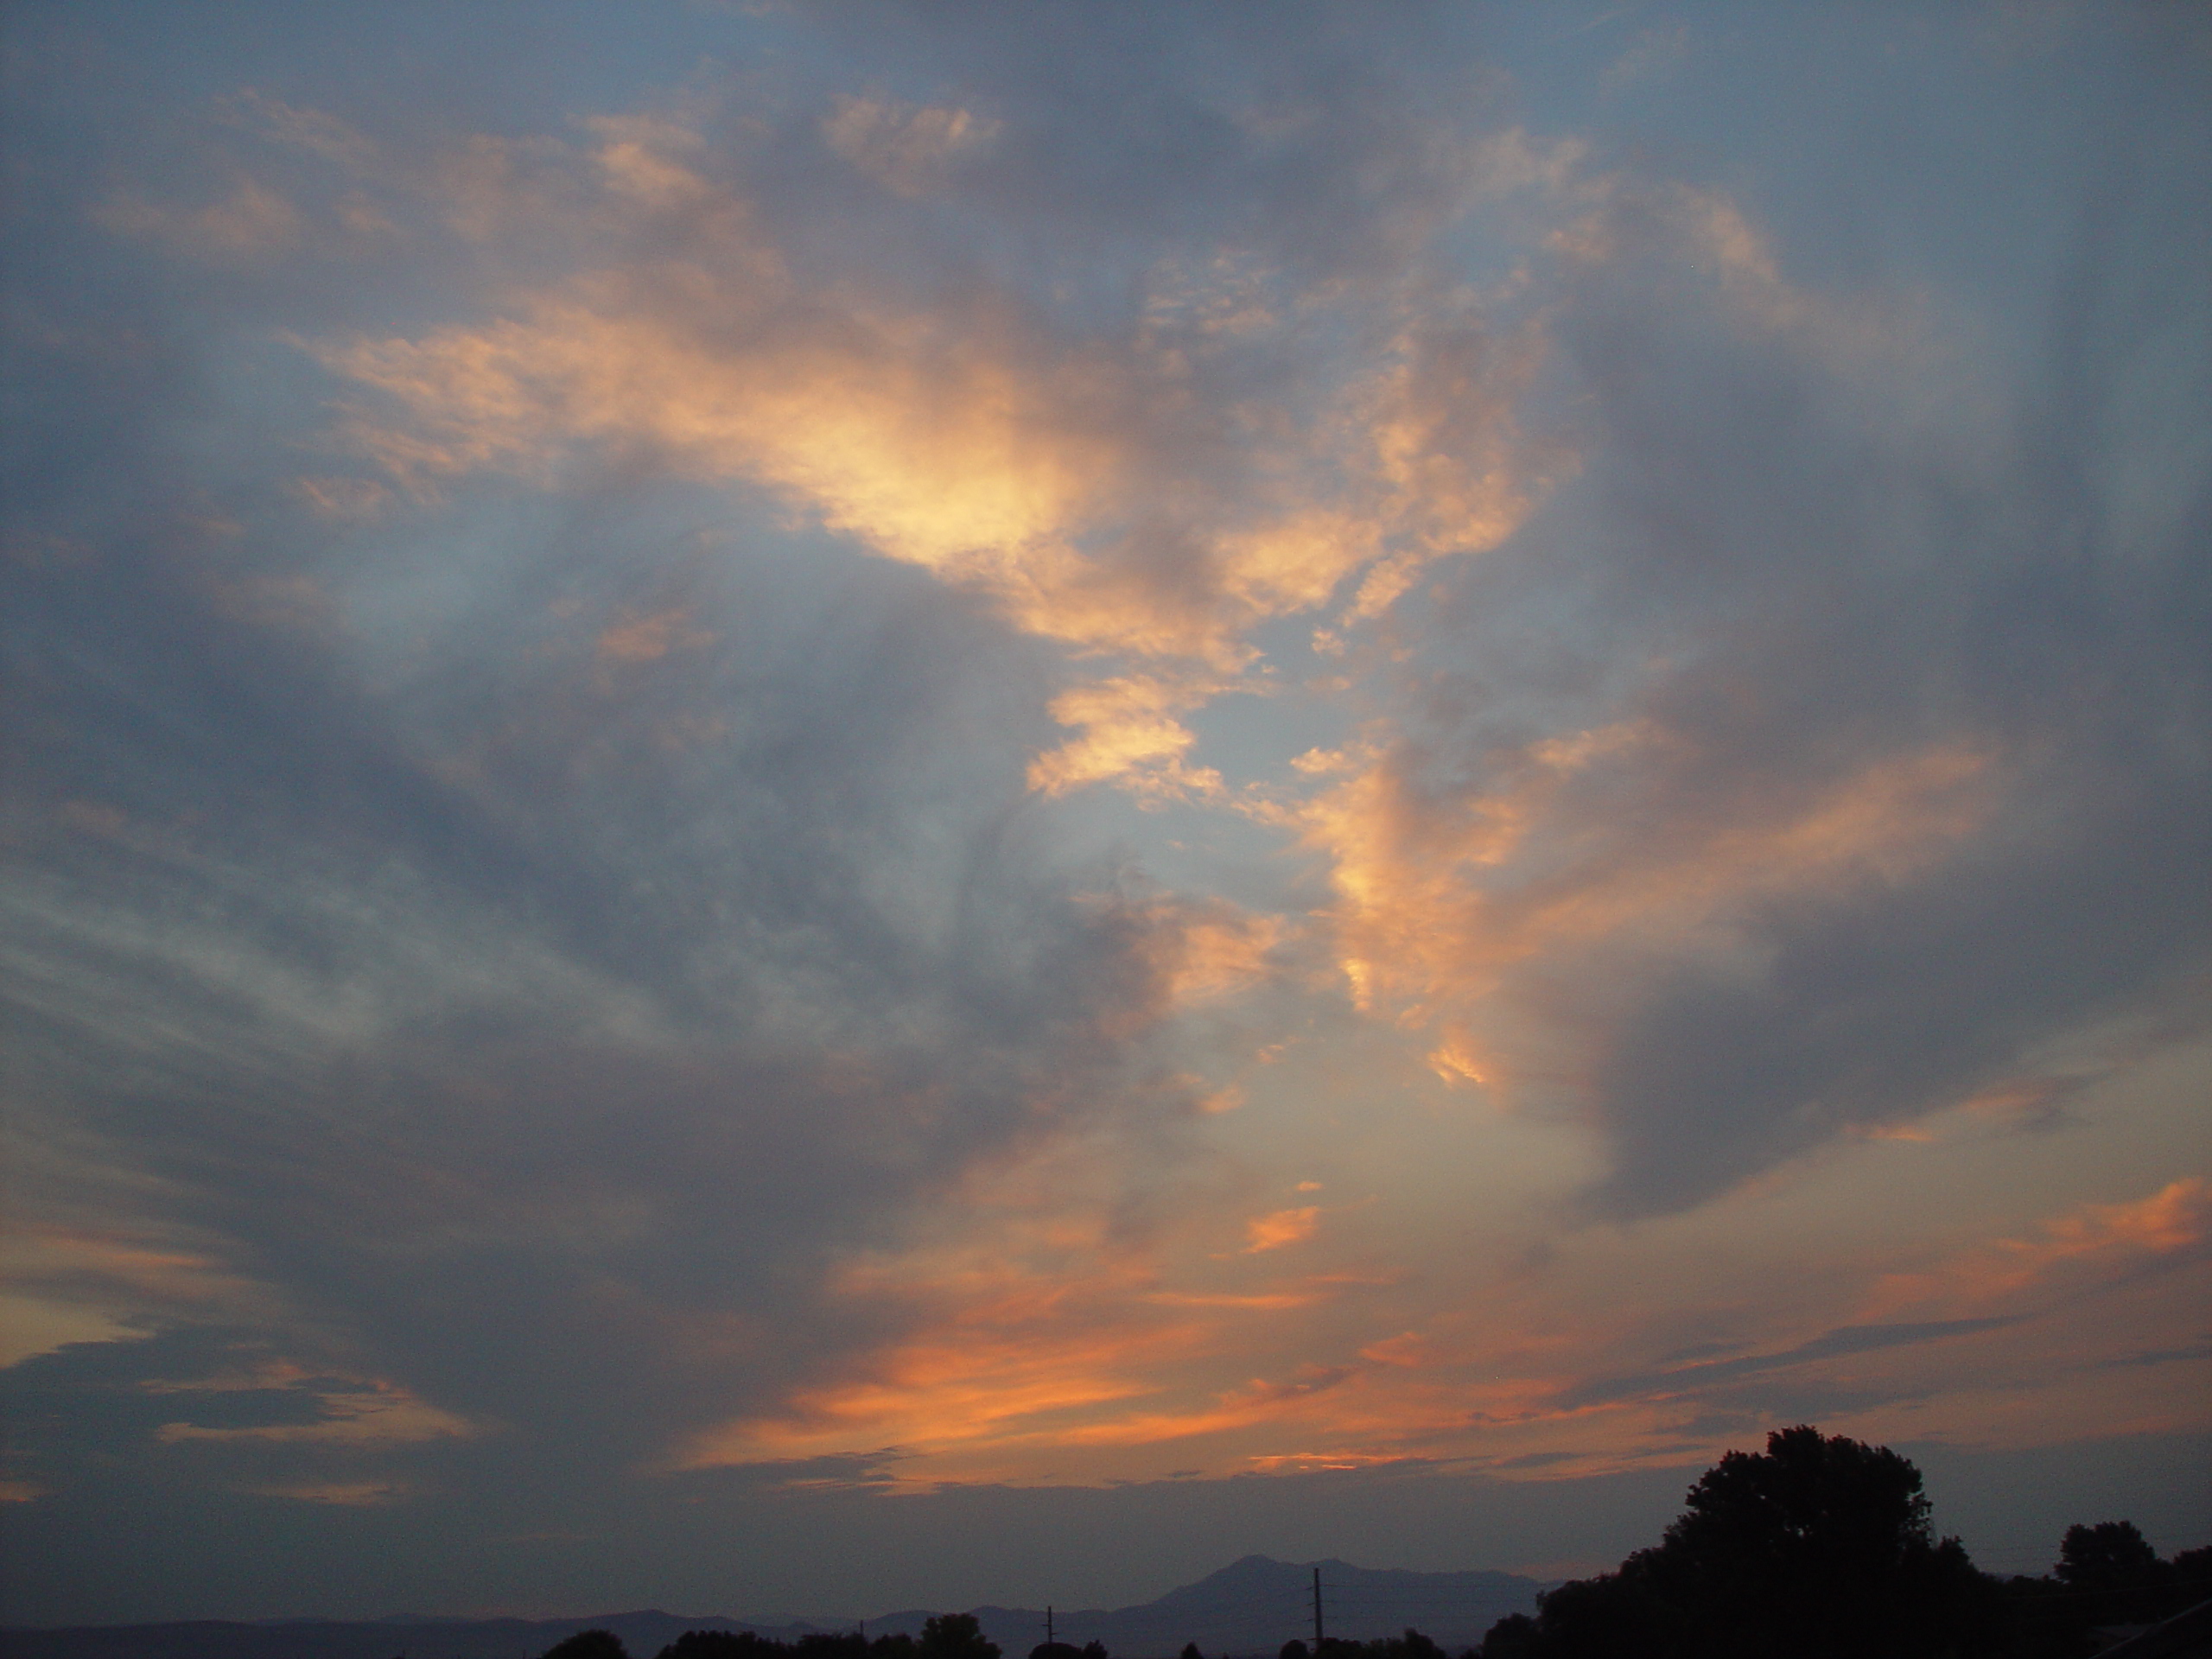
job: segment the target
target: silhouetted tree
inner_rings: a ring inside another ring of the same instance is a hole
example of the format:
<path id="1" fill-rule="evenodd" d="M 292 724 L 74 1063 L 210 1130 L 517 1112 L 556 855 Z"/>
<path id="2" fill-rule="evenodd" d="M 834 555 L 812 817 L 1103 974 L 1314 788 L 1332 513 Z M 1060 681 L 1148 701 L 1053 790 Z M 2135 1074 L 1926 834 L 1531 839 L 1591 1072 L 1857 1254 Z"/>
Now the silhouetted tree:
<path id="1" fill-rule="evenodd" d="M 2048 1576 L 2010 1580 L 2004 1591 L 2013 1652 L 2024 1659 L 2069 1659 L 2089 1650 L 2092 1633 L 2097 1626 L 2154 1623 L 2212 1597 L 2212 1548 L 2185 1552 L 2164 1561 L 2132 1522 L 2124 1520 L 2069 1527 L 2063 1540 L 2059 1559 Z"/>
<path id="2" fill-rule="evenodd" d="M 1306 1646 L 1301 1640 L 1293 1639 L 1285 1643 L 1279 1651 L 1278 1659 L 1310 1659 L 1309 1651 Z"/>
<path id="3" fill-rule="evenodd" d="M 1539 1597 L 1536 1653 L 1545 1659 L 1608 1659 L 1625 1654 L 1671 1655 L 1675 1649 L 1659 1645 L 1665 1611 L 1651 1591 L 1645 1559 L 1656 1552 L 1646 1551 L 1627 1560 L 1618 1572 L 1562 1584 Z"/>
<path id="4" fill-rule="evenodd" d="M 2136 1586 L 2157 1573 L 2164 1564 L 2133 1522 L 2125 1520 L 2069 1527 L 2063 1538 L 2054 1575 L 2070 1588 L 2080 1590 L 2100 1590 Z"/>
<path id="5" fill-rule="evenodd" d="M 1541 1659 L 1768 1659 L 1784 1653 L 1800 1659 L 1914 1659 L 1993 1651 L 1994 1620 L 1987 1587 L 1956 1541 L 1933 1538 L 1919 1471 L 1899 1454 L 1801 1426 L 1770 1433 L 1764 1454 L 1730 1452 L 1689 1490 L 1685 1509 L 1657 1547 L 1631 1554 L 1616 1573 L 1560 1586 L 1541 1598 L 1535 1649 Z"/>
<path id="6" fill-rule="evenodd" d="M 1084 1644 L 1081 1651 L 1082 1659 L 1109 1659 L 1109 1651 L 1102 1642 L 1094 1638 Z"/>
<path id="7" fill-rule="evenodd" d="M 969 1613 L 949 1613 L 927 1618 L 917 1648 L 923 1659 L 1001 1659 L 1001 1649 L 983 1637 L 978 1620 Z"/>
<path id="8" fill-rule="evenodd" d="M 590 1629 L 571 1635 L 548 1649 L 542 1659 L 628 1659 L 626 1648 L 618 1637 L 605 1629 Z"/>
<path id="9" fill-rule="evenodd" d="M 1476 1652 L 1476 1659 L 1536 1659 L 1537 1622 L 1528 1614 L 1516 1613 L 1503 1617 L 1492 1624 Z"/>
<path id="10" fill-rule="evenodd" d="M 2163 1560 L 2131 1521 L 2121 1520 L 2068 1528 L 2053 1576 L 2087 1603 L 2093 1624 L 2152 1621 L 2167 1612 L 2165 1590 L 2176 1576 L 2174 1568 Z"/>
<path id="11" fill-rule="evenodd" d="M 1185 1643 L 1178 1659 L 1205 1659 L 1195 1642 Z"/>
<path id="12" fill-rule="evenodd" d="M 1030 1651 L 1029 1659 L 1084 1659 L 1083 1650 L 1068 1643 L 1054 1641 L 1038 1644 Z"/>
<path id="13" fill-rule="evenodd" d="M 2133 1523 L 2125 1520 L 2070 1527 L 2063 1537 L 2059 1559 L 2050 1573 L 2038 1577 L 2015 1576 L 2003 1585 L 2000 1594 L 2005 1624 L 2007 1659 L 2075 1659 L 2091 1651 L 2095 1627 L 2156 1623 L 2212 1597 L 2212 1548 L 2183 1552 L 2164 1561 Z"/>

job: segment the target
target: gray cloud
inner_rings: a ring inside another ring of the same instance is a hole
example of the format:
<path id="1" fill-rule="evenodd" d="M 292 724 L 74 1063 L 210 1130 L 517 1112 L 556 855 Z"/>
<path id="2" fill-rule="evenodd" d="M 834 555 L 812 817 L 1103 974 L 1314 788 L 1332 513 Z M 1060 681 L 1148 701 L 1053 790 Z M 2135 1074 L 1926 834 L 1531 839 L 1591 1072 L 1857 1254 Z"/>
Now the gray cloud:
<path id="1" fill-rule="evenodd" d="M 1557 1401 L 1561 1408 L 1571 1409 L 1637 1399 L 1688 1397 L 1705 1399 L 1714 1393 L 1714 1386 L 1745 1377 L 1824 1360 L 2001 1328 L 2021 1322 L 2018 1319 L 1990 1318 L 1840 1327 L 1783 1351 L 1703 1362 L 1619 1376 L 1592 1378 L 1565 1391 Z"/>
<path id="2" fill-rule="evenodd" d="M 193 1257 L 232 1305 L 209 1313 L 174 1287 L 155 1334 L 38 1360 L 17 1379 L 39 1422 L 73 1389 L 92 1415 L 30 1438 L 18 1476 L 48 1490 L 99 1483 L 102 1458 L 220 1487 L 312 1481 L 507 1484 L 564 1507 L 697 1427 L 771 1404 L 795 1383 L 894 1335 L 914 1310 L 823 1294 L 837 1259 L 902 1242 L 973 1166 L 1064 1134 L 1121 1126 L 1142 1142 L 1180 1109 L 1130 1050 L 1159 1001 L 1141 915 L 1113 901 L 1116 868 L 1041 841 L 1021 769 L 1046 733 L 1043 664 L 973 607 L 725 492 L 683 495 L 612 466 L 550 499 L 500 487 L 456 491 L 435 511 L 362 493 L 378 517 L 334 520 L 299 493 L 329 391 L 274 334 L 370 300 L 378 270 L 205 283 L 170 250 L 137 248 L 99 222 L 98 168 L 47 214 L 56 245 L 16 269 L 13 367 L 39 416 L 15 462 L 10 517 L 10 833 L 22 860 L 5 893 L 17 1140 L 70 1172 L 24 1218 L 119 1232 Z M 394 1382 L 478 1433 L 397 1441 L 149 1439 L 147 1429 L 230 1411 L 238 1427 L 320 1423 L 310 1383 L 198 1389 L 213 1351 Z M 595 640 L 643 625 L 633 648 L 594 652 Z M 70 1268 L 67 1289 L 99 1291 L 99 1266 Z"/>
<path id="3" fill-rule="evenodd" d="M 1492 786 L 1536 733 L 1637 721 L 1638 744 L 1574 780 L 1528 861 L 1491 882 L 1509 918 L 1626 871 L 1740 885 L 1714 923 L 1728 946 L 1567 948 L 1516 974 L 1517 994 L 1567 1028 L 1615 1165 L 1592 1201 L 1611 1216 L 1681 1211 L 1849 1129 L 1921 1116 L 2031 1066 L 2036 1045 L 2103 1020 L 2133 1019 L 2164 1034 L 2196 1024 L 2182 988 L 2206 966 L 2212 693 L 2203 661 L 2212 482 L 2190 441 L 2207 400 L 2207 336 L 2196 295 L 2212 276 L 2202 223 L 2208 202 L 2202 169 L 2169 160 L 2167 117 L 2198 130 L 2171 79 L 2126 79 L 2112 65 L 2079 96 L 2107 118 L 2094 165 L 2037 247 L 2055 281 L 2029 298 L 1997 278 L 1885 311 L 1816 277 L 1795 289 L 1786 241 L 1778 278 L 1693 241 L 1683 198 L 1628 181 L 1605 210 L 1606 256 L 1567 273 L 1554 319 L 1590 469 L 1512 544 L 1461 578 L 1448 626 L 1425 651 L 1431 714 L 1400 753 L 1401 776 L 1439 813 Z M 1815 880 L 1765 885 L 1726 873 L 1732 849 L 1832 802 L 1878 796 L 1880 769 L 1945 752 L 1986 757 L 1986 817 L 1902 858 L 1871 852 Z M 2009 341 L 2005 368 L 1966 370 L 1965 334 L 1978 328 Z M 1947 250 L 1961 263 L 2019 257 L 1962 234 Z M 1975 143 L 2001 149 L 2011 114 L 1993 110 Z"/>

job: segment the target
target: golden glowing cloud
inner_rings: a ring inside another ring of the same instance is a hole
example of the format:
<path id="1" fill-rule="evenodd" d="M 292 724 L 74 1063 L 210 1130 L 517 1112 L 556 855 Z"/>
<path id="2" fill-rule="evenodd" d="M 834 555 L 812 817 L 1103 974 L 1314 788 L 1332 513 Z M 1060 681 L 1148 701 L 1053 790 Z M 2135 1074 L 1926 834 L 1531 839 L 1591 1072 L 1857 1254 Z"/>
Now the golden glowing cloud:
<path id="1" fill-rule="evenodd" d="M 1147 796 L 1162 798 L 1212 798 L 1224 793 L 1220 775 L 1211 769 L 1187 767 L 1184 760 L 1196 737 L 1176 716 L 1207 700 L 1217 688 L 1209 682 L 1147 675 L 1123 677 L 1075 686 L 1055 697 L 1050 712 L 1060 725 L 1080 728 L 1081 735 L 1035 759 L 1028 772 L 1030 787 L 1047 796 L 1063 794 L 1090 784 L 1120 779 Z"/>
<path id="2" fill-rule="evenodd" d="M 1242 404 L 1209 405 L 1196 378 L 1200 360 L 1247 334 L 1295 326 L 1255 297 L 1268 279 L 1233 262 L 1159 274 L 1162 292 L 1134 340 L 1056 340 L 1005 297 L 982 290 L 929 310 L 849 283 L 825 288 L 796 276 L 751 203 L 725 181 L 709 176 L 699 134 L 664 119 L 632 117 L 589 123 L 600 200 L 580 210 L 543 179 L 550 159 L 486 140 L 446 175 L 454 213 L 487 241 L 517 221 L 588 238 L 638 214 L 687 224 L 695 251 L 515 294 L 499 321 L 423 335 L 316 346 L 327 365 L 385 397 L 385 413 L 354 412 L 352 440 L 419 495 L 442 477 L 491 468 L 550 480 L 578 446 L 645 452 L 699 476 L 752 480 L 876 552 L 988 594 L 1016 626 L 1088 654 L 1116 653 L 1144 665 L 1065 690 L 1052 712 L 1078 734 L 1035 762 L 1030 782 L 1046 795 L 1112 782 L 1157 800 L 1220 798 L 1218 772 L 1191 762 L 1185 714 L 1229 689 L 1251 689 L 1252 626 L 1351 596 L 1339 628 L 1379 617 L 1436 557 L 1491 548 L 1518 525 L 1542 486 L 1524 465 L 1512 411 L 1541 355 L 1536 334 L 1493 335 L 1465 299 L 1429 296 L 1371 359 L 1313 386 L 1313 410 L 1262 421 Z M 916 194 L 995 130 L 973 112 L 845 99 L 823 124 L 830 147 L 895 193 Z M 1232 493 L 1205 460 L 1232 439 L 1247 476 Z M 1164 580 L 1154 543 L 1174 544 L 1179 573 Z M 1215 301 L 1234 293 L 1236 327 L 1224 326 Z"/>

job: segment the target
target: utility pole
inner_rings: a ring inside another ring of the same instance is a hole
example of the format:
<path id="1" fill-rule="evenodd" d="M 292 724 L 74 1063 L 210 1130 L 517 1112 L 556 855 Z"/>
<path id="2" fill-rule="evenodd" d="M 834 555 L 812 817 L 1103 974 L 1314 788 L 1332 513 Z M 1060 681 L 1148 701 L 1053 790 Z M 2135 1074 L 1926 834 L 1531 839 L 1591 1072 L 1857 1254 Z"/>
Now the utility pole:
<path id="1" fill-rule="evenodd" d="M 1055 1641 L 1053 1618 L 1053 1607 L 1048 1603 L 1046 1618 L 1047 1645 L 1052 1645 Z"/>
<path id="2" fill-rule="evenodd" d="M 1313 1610 L 1314 1630 L 1314 1659 L 1319 1659 L 1324 1641 L 1322 1598 L 1319 1567 L 1317 1564 L 1313 1569 Z"/>

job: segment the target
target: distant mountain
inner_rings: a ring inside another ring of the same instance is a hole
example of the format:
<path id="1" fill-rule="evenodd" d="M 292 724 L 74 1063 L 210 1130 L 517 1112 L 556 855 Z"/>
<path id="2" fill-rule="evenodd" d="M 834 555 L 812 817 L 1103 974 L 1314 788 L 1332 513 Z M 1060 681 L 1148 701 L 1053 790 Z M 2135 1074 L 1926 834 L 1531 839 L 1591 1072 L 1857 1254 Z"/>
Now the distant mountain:
<path id="1" fill-rule="evenodd" d="M 1417 1628 L 1448 1648 L 1472 1644 L 1500 1618 L 1515 1611 L 1533 1611 L 1538 1580 L 1497 1572 L 1427 1573 L 1357 1567 L 1334 1559 L 1298 1565 L 1253 1554 L 1147 1604 L 1114 1611 L 1055 1610 L 1055 1629 L 1061 1639 L 1078 1644 L 1098 1639 L 1116 1659 L 1148 1659 L 1176 1654 L 1189 1641 L 1208 1654 L 1273 1656 L 1291 1637 L 1313 1638 L 1313 1569 L 1319 1567 L 1325 1630 L 1330 1636 L 1363 1639 Z M 987 1633 L 1011 1659 L 1021 1659 L 1043 1637 L 1043 1610 L 982 1607 L 974 1610 Z M 921 1614 L 904 1614 L 869 1623 L 870 1632 L 919 1627 Z"/>
<path id="2" fill-rule="evenodd" d="M 1058 1637 L 1079 1644 L 1097 1639 L 1118 1659 L 1164 1659 L 1192 1641 L 1209 1655 L 1272 1656 L 1290 1637 L 1311 1638 L 1313 1571 L 1319 1567 L 1325 1630 L 1332 1636 L 1363 1639 L 1415 1627 L 1450 1649 L 1471 1644 L 1501 1616 L 1533 1610 L 1538 1581 L 1496 1572 L 1430 1573 L 1362 1568 L 1335 1560 L 1297 1565 L 1254 1554 L 1147 1604 L 1120 1610 L 1054 1610 Z M 582 1629 L 605 1628 L 619 1635 L 635 1659 L 650 1659 L 686 1629 L 749 1630 L 785 1641 L 816 1630 L 851 1630 L 855 1620 L 804 1620 L 782 1624 L 644 1611 L 544 1621 L 404 1617 L 375 1621 L 196 1622 L 0 1631 L 0 1659 L 535 1659 L 556 1642 Z M 970 1610 L 1008 1659 L 1023 1659 L 1044 1637 L 1044 1610 L 984 1606 Z M 868 1634 L 918 1633 L 931 1612 L 912 1609 L 867 1620 Z"/>

